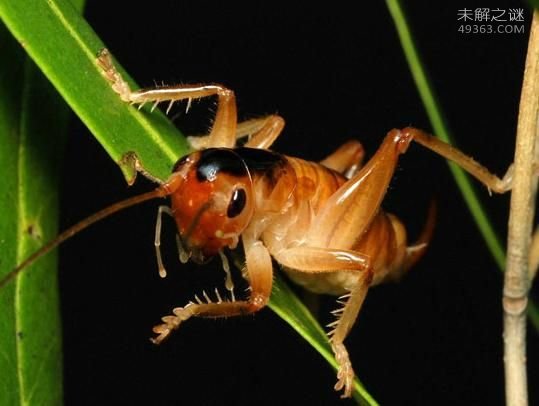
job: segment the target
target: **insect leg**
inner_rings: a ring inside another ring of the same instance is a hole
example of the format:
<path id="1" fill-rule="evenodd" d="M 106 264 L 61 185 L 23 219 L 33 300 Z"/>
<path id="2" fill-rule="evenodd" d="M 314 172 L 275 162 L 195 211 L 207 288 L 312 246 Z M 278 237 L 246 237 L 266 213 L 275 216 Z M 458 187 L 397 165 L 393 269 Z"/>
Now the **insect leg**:
<path id="1" fill-rule="evenodd" d="M 338 302 L 344 305 L 344 307 L 333 312 L 338 319 L 334 322 L 327 325 L 334 328 L 329 333 L 331 346 L 338 364 L 339 368 L 337 376 L 338 380 L 334 388 L 338 391 L 344 390 L 342 397 L 351 397 L 352 391 L 353 379 L 355 375 L 348 353 L 343 341 L 347 336 L 357 317 L 367 293 L 370 284 L 372 279 L 372 272 L 361 274 L 355 287 L 348 294 L 341 297 Z"/>
<path id="2" fill-rule="evenodd" d="M 408 143 L 413 140 L 441 156 L 454 162 L 486 186 L 489 190 L 498 193 L 504 193 L 511 189 L 512 185 L 512 177 L 513 171 L 511 165 L 502 179 L 493 174 L 484 167 L 469 156 L 464 154 L 460 150 L 421 130 L 411 127 L 407 127 L 400 131 L 394 130 L 400 132 L 403 139 Z"/>
<path id="3" fill-rule="evenodd" d="M 285 125 L 285 122 L 283 118 L 277 115 L 270 115 L 272 116 L 265 117 L 258 130 L 254 132 L 251 138 L 245 145 L 247 147 L 262 149 L 268 149 L 278 137 L 282 131 Z"/>
<path id="4" fill-rule="evenodd" d="M 406 128 L 402 130 L 393 130 L 388 133 L 378 151 L 356 175 L 338 189 L 327 202 L 325 208 L 319 213 L 309 231 L 307 243 L 312 246 L 351 248 L 371 222 L 378 211 L 396 166 L 399 155 L 405 153 L 411 141 L 415 141 L 444 157 L 453 161 L 492 190 L 499 193 L 503 193 L 511 188 L 512 180 L 511 166 L 502 180 L 468 156 L 440 140 L 414 128 Z"/>
<path id="5" fill-rule="evenodd" d="M 343 397 L 351 397 L 354 372 L 346 348 L 343 343 L 358 315 L 372 280 L 373 273 L 369 265 L 369 258 L 353 251 L 308 247 L 300 246 L 284 250 L 274 255 L 275 259 L 282 265 L 300 272 L 314 273 L 329 272 L 356 271 L 357 278 L 349 288 L 350 292 L 342 297 L 339 303 L 343 304 L 343 308 L 336 311 L 337 320 L 329 325 L 332 329 L 329 334 L 332 347 L 339 367 L 337 376 L 338 380 L 334 390 L 344 390 Z"/>
<path id="6" fill-rule="evenodd" d="M 280 134 L 285 124 L 284 119 L 276 114 L 263 117 L 250 119 L 237 124 L 236 133 L 236 140 L 247 137 L 251 137 L 244 146 L 252 148 L 268 149 L 271 145 Z M 209 135 L 204 136 L 193 136 L 187 137 L 188 141 L 195 150 L 203 149 L 209 146 Z"/>
<path id="7" fill-rule="evenodd" d="M 409 143 L 400 131 L 393 130 L 386 137 L 376 153 L 352 178 L 345 183 L 327 200 L 324 208 L 317 214 L 307 234 L 306 245 L 310 246 L 345 249 L 351 249 L 363 234 L 379 211 L 380 206 L 394 172 L 399 155 L 405 151 Z"/>
<path id="8" fill-rule="evenodd" d="M 236 300 L 229 301 L 223 300 L 217 290 L 215 302 L 204 292 L 205 301 L 195 296 L 195 302 L 191 301 L 186 306 L 175 308 L 173 314 L 162 318 L 163 323 L 157 326 L 152 330 L 158 335 L 151 341 L 158 345 L 185 321 L 194 316 L 214 318 L 244 315 L 256 312 L 265 306 L 271 293 L 273 274 L 271 257 L 266 247 L 259 241 L 244 241 L 246 260 L 246 269 L 244 273 L 248 278 L 250 286 L 250 297 L 246 300 Z"/>
<path id="9" fill-rule="evenodd" d="M 350 178 L 360 169 L 365 153 L 364 149 L 359 141 L 351 140 L 342 145 L 319 163 L 324 166 L 343 174 L 348 178 Z"/>
<path id="10" fill-rule="evenodd" d="M 296 247 L 284 249 L 277 252 L 272 252 L 272 256 L 282 265 L 289 268 L 303 272 L 314 273 L 329 272 L 346 270 L 355 271 L 367 271 L 370 267 L 369 258 L 356 251 L 305 246 L 298 246 Z"/>
<path id="11" fill-rule="evenodd" d="M 214 123 L 209 135 L 207 146 L 216 147 L 234 147 L 235 141 L 237 114 L 235 96 L 233 91 L 217 84 L 207 85 L 185 85 L 169 86 L 132 91 L 127 83 L 121 76 L 112 63 L 111 56 L 105 48 L 99 53 L 97 61 L 103 70 L 105 76 L 110 83 L 114 91 L 125 101 L 142 106 L 147 103 L 153 103 L 152 109 L 162 102 L 169 102 L 167 113 L 175 101 L 186 100 L 190 103 L 192 99 L 197 99 L 212 96 L 218 96 L 217 112 L 215 116 Z"/>

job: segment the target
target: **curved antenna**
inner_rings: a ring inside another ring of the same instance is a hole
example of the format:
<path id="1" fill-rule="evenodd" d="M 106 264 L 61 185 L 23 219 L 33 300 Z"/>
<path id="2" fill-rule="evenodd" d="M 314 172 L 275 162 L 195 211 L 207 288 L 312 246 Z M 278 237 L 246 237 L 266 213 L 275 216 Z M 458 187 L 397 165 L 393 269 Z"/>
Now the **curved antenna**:
<path id="1" fill-rule="evenodd" d="M 38 259 L 51 251 L 59 245 L 79 232 L 93 224 L 117 212 L 124 209 L 155 198 L 164 197 L 172 193 L 170 185 L 165 184 L 152 191 L 137 195 L 115 203 L 91 215 L 72 226 L 64 231 L 55 238 L 49 242 L 32 254 L 16 267 L 0 279 L 0 290 L 6 285 L 27 267 L 33 263 Z"/>

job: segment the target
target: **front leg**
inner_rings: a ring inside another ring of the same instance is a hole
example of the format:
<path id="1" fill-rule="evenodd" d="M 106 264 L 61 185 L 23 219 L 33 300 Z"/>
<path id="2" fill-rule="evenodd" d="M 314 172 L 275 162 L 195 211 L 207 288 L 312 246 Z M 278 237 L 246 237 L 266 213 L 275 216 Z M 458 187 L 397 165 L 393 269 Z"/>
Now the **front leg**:
<path id="1" fill-rule="evenodd" d="M 217 84 L 207 85 L 184 85 L 170 86 L 132 91 L 127 83 L 113 65 L 109 50 L 103 49 L 98 56 L 97 62 L 103 71 L 104 75 L 111 84 L 112 88 L 124 101 L 142 106 L 147 103 L 153 103 L 152 109 L 162 102 L 168 102 L 167 113 L 176 101 L 187 100 L 190 106 L 191 100 L 214 96 L 218 96 L 217 109 L 213 125 L 209 135 L 208 144 L 213 147 L 234 147 L 236 137 L 237 113 L 235 96 L 233 91 Z"/>
<path id="2" fill-rule="evenodd" d="M 266 247 L 259 241 L 244 241 L 246 261 L 246 268 L 244 274 L 248 280 L 250 287 L 250 294 L 248 300 L 223 299 L 216 288 L 215 293 L 216 299 L 212 300 L 204 291 L 202 299 L 195 295 L 195 301 L 191 301 L 187 305 L 173 309 L 173 315 L 169 315 L 162 318 L 163 323 L 154 327 L 153 332 L 158 335 L 151 340 L 155 344 L 159 344 L 169 336 L 171 332 L 179 327 L 181 323 L 194 316 L 212 318 L 235 316 L 251 314 L 263 308 L 267 303 L 271 293 L 273 278 L 272 263 L 270 255 Z"/>

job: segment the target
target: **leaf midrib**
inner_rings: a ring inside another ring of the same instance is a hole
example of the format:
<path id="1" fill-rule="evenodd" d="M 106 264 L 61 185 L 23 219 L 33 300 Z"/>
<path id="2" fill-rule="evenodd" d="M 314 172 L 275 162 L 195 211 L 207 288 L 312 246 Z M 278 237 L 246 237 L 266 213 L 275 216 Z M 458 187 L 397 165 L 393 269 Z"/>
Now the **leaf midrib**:
<path id="1" fill-rule="evenodd" d="M 27 192 L 25 181 L 26 158 L 27 146 L 28 122 L 28 111 L 29 107 L 28 103 L 31 96 L 31 76 L 30 72 L 32 65 L 27 57 L 26 57 L 23 63 L 23 83 L 22 96 L 20 100 L 20 112 L 18 128 L 19 134 L 18 140 L 17 173 L 18 183 L 17 194 L 17 251 L 16 255 L 17 263 L 21 263 L 25 257 L 26 235 L 25 230 L 27 222 L 27 214 L 28 208 L 26 204 Z M 28 404 L 28 400 L 25 400 L 25 383 L 23 367 L 24 353 L 24 346 L 18 335 L 21 330 L 23 313 L 21 312 L 24 290 L 24 286 L 25 277 L 16 279 L 14 304 L 15 318 L 15 332 L 17 336 L 15 343 L 17 356 L 17 368 L 19 388 L 19 396 L 21 405 Z"/>

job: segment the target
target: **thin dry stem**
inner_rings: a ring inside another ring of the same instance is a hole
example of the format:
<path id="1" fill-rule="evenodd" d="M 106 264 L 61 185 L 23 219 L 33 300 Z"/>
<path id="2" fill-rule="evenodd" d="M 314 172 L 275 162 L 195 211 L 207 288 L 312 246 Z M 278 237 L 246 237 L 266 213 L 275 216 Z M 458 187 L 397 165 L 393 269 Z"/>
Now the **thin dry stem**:
<path id="1" fill-rule="evenodd" d="M 528 404 L 526 362 L 526 317 L 527 297 L 530 285 L 528 268 L 534 206 L 537 183 L 533 168 L 538 156 L 537 140 L 539 101 L 539 14 L 535 11 L 532 23 L 521 95 L 515 154 L 513 187 L 509 223 L 507 257 L 503 296 L 504 320 L 504 350 L 506 401 L 507 406 L 523 406 Z"/>
<path id="2" fill-rule="evenodd" d="M 532 284 L 537 273 L 539 266 L 539 227 L 537 227 L 533 235 L 532 240 L 530 247 L 529 260 L 529 278 L 530 284 Z"/>

